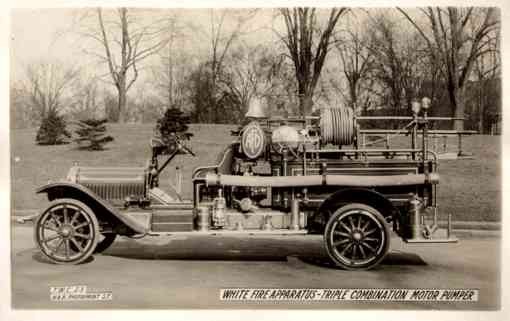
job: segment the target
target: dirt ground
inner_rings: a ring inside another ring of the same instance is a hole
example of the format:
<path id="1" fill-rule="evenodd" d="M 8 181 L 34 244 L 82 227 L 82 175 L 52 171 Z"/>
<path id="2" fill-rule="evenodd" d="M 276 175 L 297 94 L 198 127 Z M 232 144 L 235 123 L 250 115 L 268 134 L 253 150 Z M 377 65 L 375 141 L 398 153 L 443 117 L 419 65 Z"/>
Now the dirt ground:
<path id="1" fill-rule="evenodd" d="M 236 309 L 385 309 L 495 310 L 500 306 L 500 238 L 483 238 L 463 239 L 458 244 L 434 245 L 405 245 L 397 238 L 392 239 L 391 251 L 381 265 L 370 271 L 355 272 L 339 270 L 330 265 L 323 248 L 322 238 L 317 236 L 253 237 L 149 237 L 138 240 L 120 238 L 104 253 L 83 264 L 67 266 L 48 264 L 34 246 L 31 227 L 15 226 L 13 230 L 12 275 L 12 304 L 15 309 Z M 478 302 L 377 302 L 327 301 L 305 302 L 294 301 L 264 302 L 235 302 L 219 301 L 221 288 L 433 288 L 479 289 L 480 296 Z M 91 301 L 55 302 L 50 300 L 50 286 L 85 285 L 89 288 L 100 291 L 112 291 L 113 301 Z"/>

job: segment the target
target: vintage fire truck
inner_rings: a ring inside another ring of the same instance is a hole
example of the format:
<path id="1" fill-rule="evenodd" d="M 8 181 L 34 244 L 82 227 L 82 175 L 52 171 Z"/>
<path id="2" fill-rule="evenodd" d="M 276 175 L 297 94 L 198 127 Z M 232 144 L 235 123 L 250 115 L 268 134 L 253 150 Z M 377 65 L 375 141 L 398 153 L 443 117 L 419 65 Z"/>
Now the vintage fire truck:
<path id="1" fill-rule="evenodd" d="M 428 148 L 428 136 L 441 132 L 429 129 L 430 121 L 444 118 L 426 116 L 431 101 L 425 98 L 412 104 L 413 115 L 393 117 L 356 117 L 350 108 L 322 108 L 318 116 L 265 118 L 256 100 L 249 108 L 246 125 L 232 132 L 236 140 L 223 150 L 216 164 L 196 168 L 192 173 L 193 199 L 188 201 L 169 195 L 159 188 L 159 176 L 175 156 L 194 153 L 176 136 L 169 139 L 151 138 L 152 156 L 144 167 L 86 167 L 75 165 L 69 171 L 65 180 L 48 184 L 38 189 L 36 193 L 46 193 L 50 204 L 35 217 L 35 242 L 47 259 L 60 264 L 78 264 L 96 253 L 104 251 L 113 243 L 117 235 L 136 238 L 151 235 L 215 235 L 220 236 L 243 235 L 296 235 L 323 234 L 326 252 L 337 267 L 350 270 L 370 269 L 380 263 L 389 250 L 391 232 L 409 243 L 446 243 L 458 241 L 451 233 L 451 219 L 449 214 L 447 230 L 438 228 L 437 189 L 439 181 L 437 154 Z M 369 135 L 407 135 L 408 146 L 399 148 L 377 147 L 364 141 Z M 409 123 L 400 130 L 363 129 L 362 123 L 368 119 L 377 120 L 397 119 Z M 446 134 L 463 134 L 459 132 L 442 131 Z"/>

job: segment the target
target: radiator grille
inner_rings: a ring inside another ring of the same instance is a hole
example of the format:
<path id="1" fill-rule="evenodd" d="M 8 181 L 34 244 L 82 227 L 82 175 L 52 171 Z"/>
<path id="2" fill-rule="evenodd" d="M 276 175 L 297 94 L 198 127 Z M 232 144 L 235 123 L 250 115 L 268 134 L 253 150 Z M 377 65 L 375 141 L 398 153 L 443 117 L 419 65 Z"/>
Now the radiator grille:
<path id="1" fill-rule="evenodd" d="M 124 201 L 125 198 L 132 195 L 137 196 L 144 196 L 144 184 L 136 183 L 98 183 L 86 183 L 82 185 L 84 185 L 95 193 L 102 198 L 107 200 L 118 201 Z"/>
<path id="2" fill-rule="evenodd" d="M 116 168 L 100 167 L 77 167 L 75 170 L 75 181 L 91 190 L 100 197 L 113 203 L 122 202 L 129 196 L 141 197 L 145 197 L 145 168 L 140 168 L 120 167 Z"/>

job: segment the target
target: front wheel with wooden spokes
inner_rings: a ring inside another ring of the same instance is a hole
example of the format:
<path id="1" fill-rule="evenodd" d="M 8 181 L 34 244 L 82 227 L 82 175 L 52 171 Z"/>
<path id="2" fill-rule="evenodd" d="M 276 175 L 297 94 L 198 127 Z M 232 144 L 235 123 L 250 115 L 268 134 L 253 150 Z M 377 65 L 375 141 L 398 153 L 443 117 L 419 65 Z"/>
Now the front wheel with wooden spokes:
<path id="1" fill-rule="evenodd" d="M 336 265 L 347 270 L 366 270 L 372 268 L 382 261 L 389 249 L 390 235 L 384 217 L 374 208 L 364 204 L 353 203 L 343 206 L 336 210 L 327 223 L 324 234 L 326 250 L 329 256 Z"/>
<path id="2" fill-rule="evenodd" d="M 42 253 L 54 263 L 65 264 L 76 264 L 84 261 L 93 254 L 97 244 L 100 233 L 98 221 L 90 208 L 81 202 L 74 199 L 57 199 L 48 206 L 37 219 L 35 223 L 35 240 Z"/>

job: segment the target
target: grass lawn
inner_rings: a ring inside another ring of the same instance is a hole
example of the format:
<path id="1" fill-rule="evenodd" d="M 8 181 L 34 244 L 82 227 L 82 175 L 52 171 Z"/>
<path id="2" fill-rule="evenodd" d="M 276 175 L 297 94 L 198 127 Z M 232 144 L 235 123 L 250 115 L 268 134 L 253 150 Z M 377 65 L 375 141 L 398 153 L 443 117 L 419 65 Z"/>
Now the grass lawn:
<path id="1" fill-rule="evenodd" d="M 439 166 L 439 171 L 441 179 L 438 190 L 439 195 L 438 202 L 442 213 L 451 213 L 453 218 L 457 220 L 501 221 L 501 153 L 500 140 L 499 136 L 478 135 L 464 138 L 462 150 L 474 153 L 474 159 L 454 160 L 441 160 Z"/>
<path id="2" fill-rule="evenodd" d="M 65 177 L 69 168 L 76 161 L 83 166 L 143 166 L 150 155 L 149 140 L 152 134 L 152 125 L 130 124 L 121 126 L 109 123 L 109 133 L 116 139 L 107 145 L 107 150 L 91 152 L 77 150 L 75 144 L 55 146 L 39 146 L 35 144 L 35 129 L 11 130 L 11 137 L 11 200 L 13 209 L 35 209 L 43 207 L 46 203 L 45 195 L 35 195 L 35 189 L 51 180 L 55 180 Z M 500 173 L 500 137 L 496 136 L 467 136 L 463 142 L 463 150 L 474 153 L 474 160 L 441 160 L 439 167 L 441 178 L 439 189 L 439 199 L 440 213 L 452 213 L 454 220 L 500 221 L 501 186 Z M 189 127 L 194 134 L 190 145 L 197 155 L 196 159 L 186 155 L 176 157 L 160 181 L 163 189 L 170 184 L 170 179 L 174 178 L 176 165 L 183 169 L 183 193 L 186 198 L 191 198 L 191 173 L 194 168 L 201 165 L 214 164 L 218 153 L 234 138 L 230 136 L 230 130 L 237 126 L 196 124 Z"/>

